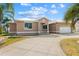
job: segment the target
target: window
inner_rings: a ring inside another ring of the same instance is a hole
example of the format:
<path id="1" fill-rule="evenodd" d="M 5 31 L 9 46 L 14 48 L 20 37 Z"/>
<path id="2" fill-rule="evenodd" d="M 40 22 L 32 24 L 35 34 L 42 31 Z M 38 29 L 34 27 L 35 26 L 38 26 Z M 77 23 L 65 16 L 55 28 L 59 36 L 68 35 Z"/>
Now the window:
<path id="1" fill-rule="evenodd" d="M 32 23 L 25 23 L 25 28 L 30 29 L 32 29 Z"/>
<path id="2" fill-rule="evenodd" d="M 43 25 L 43 29 L 47 29 L 47 25 Z"/>

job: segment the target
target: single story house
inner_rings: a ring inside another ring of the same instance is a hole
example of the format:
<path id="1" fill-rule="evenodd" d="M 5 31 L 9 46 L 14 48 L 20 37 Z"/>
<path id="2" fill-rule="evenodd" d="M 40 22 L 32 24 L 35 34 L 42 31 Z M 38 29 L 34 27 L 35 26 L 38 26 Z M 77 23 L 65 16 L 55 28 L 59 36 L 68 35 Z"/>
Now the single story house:
<path id="1" fill-rule="evenodd" d="M 28 21 L 24 20 L 26 21 L 21 20 L 17 20 L 14 22 L 9 24 L 10 29 L 9 32 L 11 34 L 24 35 L 31 35 L 44 34 L 42 33 L 46 34 L 49 33 L 49 23 L 47 22 L 49 22 L 47 18 L 41 18 L 41 19 L 33 21 L 31 20 L 32 21 Z"/>
<path id="2" fill-rule="evenodd" d="M 77 21 L 76 25 L 75 23 L 76 31 L 77 32 L 79 32 L 79 21 Z"/>
<path id="3" fill-rule="evenodd" d="M 55 33 L 70 33 L 71 31 L 70 24 L 66 24 L 65 22 L 59 22 L 49 23 L 49 20 L 46 18 L 41 18 L 41 19 L 33 21 L 31 19 L 30 21 L 24 20 L 17 20 L 14 22 L 13 23 L 11 22 L 9 26 L 10 30 L 9 28 L 9 33 L 11 34 L 24 35 L 33 35 L 42 34 Z M 77 29 L 77 31 L 78 31 L 78 30 Z"/>

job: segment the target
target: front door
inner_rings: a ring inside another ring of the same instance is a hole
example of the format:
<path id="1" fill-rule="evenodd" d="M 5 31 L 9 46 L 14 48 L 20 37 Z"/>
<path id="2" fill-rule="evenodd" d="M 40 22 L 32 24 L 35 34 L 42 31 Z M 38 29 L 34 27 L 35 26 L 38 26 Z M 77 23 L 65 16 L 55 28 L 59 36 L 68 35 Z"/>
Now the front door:
<path id="1" fill-rule="evenodd" d="M 42 33 L 47 33 L 47 25 L 45 24 L 43 24 L 42 29 Z"/>

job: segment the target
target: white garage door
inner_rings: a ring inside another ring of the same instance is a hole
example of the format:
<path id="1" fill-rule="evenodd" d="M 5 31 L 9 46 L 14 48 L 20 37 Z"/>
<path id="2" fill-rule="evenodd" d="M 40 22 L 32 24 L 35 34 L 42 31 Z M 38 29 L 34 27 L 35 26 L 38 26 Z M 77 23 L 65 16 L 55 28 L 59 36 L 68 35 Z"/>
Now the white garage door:
<path id="1" fill-rule="evenodd" d="M 71 28 L 69 27 L 60 27 L 59 32 L 60 33 L 70 33 L 71 32 Z"/>

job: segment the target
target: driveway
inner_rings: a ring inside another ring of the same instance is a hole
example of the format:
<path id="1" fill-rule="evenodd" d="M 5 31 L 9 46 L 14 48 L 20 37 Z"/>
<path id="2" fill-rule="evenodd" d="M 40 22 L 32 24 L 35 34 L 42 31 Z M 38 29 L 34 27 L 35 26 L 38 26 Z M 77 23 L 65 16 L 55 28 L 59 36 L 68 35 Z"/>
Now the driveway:
<path id="1" fill-rule="evenodd" d="M 34 36 L 30 36 L 28 39 L 27 37 L 23 40 L 15 43 L 8 46 L 6 46 L 0 49 L 0 55 L 3 56 L 64 56 L 65 55 L 60 47 L 59 42 L 60 41 L 62 36 L 60 35 L 56 35 L 52 34 L 54 35 L 51 34 L 49 35 L 44 35 Z"/>

